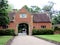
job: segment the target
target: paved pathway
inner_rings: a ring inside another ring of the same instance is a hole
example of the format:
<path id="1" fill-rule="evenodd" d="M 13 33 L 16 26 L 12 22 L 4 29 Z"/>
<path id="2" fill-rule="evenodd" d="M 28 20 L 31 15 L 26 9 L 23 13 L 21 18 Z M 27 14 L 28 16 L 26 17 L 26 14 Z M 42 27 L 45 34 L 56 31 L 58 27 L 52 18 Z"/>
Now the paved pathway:
<path id="1" fill-rule="evenodd" d="M 24 36 L 28 34 L 25 33 L 19 33 L 18 36 Z"/>
<path id="2" fill-rule="evenodd" d="M 14 40 L 12 41 L 11 45 L 56 45 L 54 44 L 49 42 L 41 39 L 35 38 L 37 37 L 30 36 L 24 35 L 26 36 L 22 35 L 24 36 L 16 36 Z"/>

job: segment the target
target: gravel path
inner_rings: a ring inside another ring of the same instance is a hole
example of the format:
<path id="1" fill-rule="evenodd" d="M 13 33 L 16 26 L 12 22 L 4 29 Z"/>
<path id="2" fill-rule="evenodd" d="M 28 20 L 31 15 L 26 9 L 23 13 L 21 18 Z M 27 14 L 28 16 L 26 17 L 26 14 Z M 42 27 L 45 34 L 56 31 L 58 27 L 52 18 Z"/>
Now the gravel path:
<path id="1" fill-rule="evenodd" d="M 36 38 L 37 37 L 30 36 L 24 35 L 26 36 L 22 35 L 24 36 L 16 36 L 14 40 L 12 41 L 11 45 L 57 45 L 44 40 Z"/>

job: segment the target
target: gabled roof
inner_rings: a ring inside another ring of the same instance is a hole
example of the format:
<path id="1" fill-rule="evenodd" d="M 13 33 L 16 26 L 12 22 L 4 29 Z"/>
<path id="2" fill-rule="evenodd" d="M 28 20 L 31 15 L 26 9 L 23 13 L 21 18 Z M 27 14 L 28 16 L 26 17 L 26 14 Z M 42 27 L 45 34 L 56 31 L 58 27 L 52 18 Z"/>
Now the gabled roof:
<path id="1" fill-rule="evenodd" d="M 33 22 L 35 23 L 44 22 L 42 23 L 46 22 L 50 23 L 51 22 L 49 16 L 45 13 L 39 13 L 35 14 L 30 14 L 33 15 Z M 16 16 L 16 12 L 14 11 L 12 12 L 10 12 L 9 15 L 10 21 L 12 21 L 14 16 L 15 14 Z"/>
<path id="2" fill-rule="evenodd" d="M 37 22 L 35 23 L 40 22 L 51 22 L 49 16 L 48 15 L 44 13 L 39 13 L 41 14 L 33 14 L 33 22 Z"/>

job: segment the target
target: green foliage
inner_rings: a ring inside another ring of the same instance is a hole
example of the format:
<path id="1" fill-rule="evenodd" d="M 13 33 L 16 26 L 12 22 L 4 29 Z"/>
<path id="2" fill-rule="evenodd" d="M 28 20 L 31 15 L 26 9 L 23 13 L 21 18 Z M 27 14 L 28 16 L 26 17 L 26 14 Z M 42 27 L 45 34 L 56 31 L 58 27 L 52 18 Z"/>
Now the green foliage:
<path id="1" fill-rule="evenodd" d="M 51 6 L 49 6 L 45 5 L 43 8 L 44 11 L 50 11 L 51 10 Z"/>
<path id="2" fill-rule="evenodd" d="M 30 11 L 29 7 L 26 5 L 23 7 L 25 8 L 29 11 Z"/>
<path id="3" fill-rule="evenodd" d="M 36 35 L 36 37 L 40 38 L 44 38 L 51 41 L 51 40 L 55 41 L 60 42 L 60 34 L 58 35 Z M 58 43 L 57 42 L 57 44 L 58 44 Z"/>
<path id="4" fill-rule="evenodd" d="M 46 5 L 42 8 L 45 12 L 46 11 L 50 12 L 54 5 L 54 2 L 48 2 L 48 5 Z"/>
<path id="5" fill-rule="evenodd" d="M 8 7 L 7 11 L 9 12 L 13 11 L 13 5 L 9 4 Z"/>
<path id="6" fill-rule="evenodd" d="M 6 45 L 7 42 L 13 38 L 13 36 L 0 36 L 0 45 Z"/>
<path id="7" fill-rule="evenodd" d="M 37 6 L 34 6 L 35 9 L 32 8 L 34 7 L 29 8 L 26 4 L 24 7 L 25 8 L 31 13 L 39 13 L 41 10 L 42 9 Z"/>
<path id="8" fill-rule="evenodd" d="M 55 16 L 52 20 L 52 24 L 55 25 L 53 24 L 57 24 L 57 17 Z"/>
<path id="9" fill-rule="evenodd" d="M 31 10 L 33 14 L 34 13 L 39 13 L 41 10 L 41 8 L 37 6 L 32 6 Z"/>
<path id="10" fill-rule="evenodd" d="M 42 9 L 43 11 L 48 13 L 51 19 L 52 19 L 52 15 L 54 12 L 53 8 L 54 4 L 54 2 L 48 2 L 48 5 L 45 5 Z"/>
<path id="11" fill-rule="evenodd" d="M 53 24 L 60 24 L 60 14 L 56 14 L 58 15 L 54 17 L 52 21 Z"/>
<path id="12" fill-rule="evenodd" d="M 60 28 L 56 27 L 55 26 L 54 31 L 60 31 Z"/>
<path id="13" fill-rule="evenodd" d="M 22 33 L 22 30 L 18 30 L 18 33 Z"/>
<path id="14" fill-rule="evenodd" d="M 0 35 L 15 35 L 15 33 L 14 29 L 4 29 L 0 30 Z"/>
<path id="15" fill-rule="evenodd" d="M 48 35 L 53 34 L 54 31 L 50 29 L 33 29 L 32 34 L 33 35 Z"/>
<path id="16" fill-rule="evenodd" d="M 6 0 L 1 0 L 0 5 L 0 26 L 7 25 L 9 24 L 9 20 L 8 13 L 8 1 Z"/>

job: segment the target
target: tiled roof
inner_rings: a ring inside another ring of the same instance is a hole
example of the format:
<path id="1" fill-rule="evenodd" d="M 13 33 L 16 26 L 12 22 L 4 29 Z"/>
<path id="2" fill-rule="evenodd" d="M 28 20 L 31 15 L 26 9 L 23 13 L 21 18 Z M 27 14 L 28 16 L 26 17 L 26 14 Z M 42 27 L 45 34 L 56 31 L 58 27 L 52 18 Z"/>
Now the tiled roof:
<path id="1" fill-rule="evenodd" d="M 18 10 L 16 9 L 12 9 L 12 11 L 10 11 L 8 15 L 11 22 L 12 20 L 13 22 L 13 19 L 16 14 Z"/>
<path id="2" fill-rule="evenodd" d="M 15 12 L 11 12 L 8 14 L 9 16 L 10 21 L 12 21 L 14 17 L 14 15 L 17 13 Z"/>
<path id="3" fill-rule="evenodd" d="M 35 23 L 40 22 L 50 22 L 50 20 L 47 14 L 43 13 L 39 14 L 32 14 L 33 16 L 33 22 L 37 22 Z"/>
<path id="4" fill-rule="evenodd" d="M 49 16 L 45 13 L 39 13 L 35 14 L 31 14 L 33 15 L 33 22 L 37 22 L 35 23 L 42 22 L 51 22 Z M 16 11 L 12 11 L 14 12 L 10 12 L 9 15 L 10 21 L 12 21 L 14 16 L 15 14 L 16 16 Z"/>

